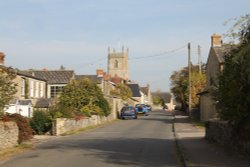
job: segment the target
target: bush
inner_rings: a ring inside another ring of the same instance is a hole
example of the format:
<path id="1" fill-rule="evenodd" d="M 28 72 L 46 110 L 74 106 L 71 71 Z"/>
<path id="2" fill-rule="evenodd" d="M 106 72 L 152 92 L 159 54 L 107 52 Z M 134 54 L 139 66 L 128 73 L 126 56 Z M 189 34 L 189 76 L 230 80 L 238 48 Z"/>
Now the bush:
<path id="1" fill-rule="evenodd" d="M 44 134 L 50 130 L 52 126 L 52 119 L 49 117 L 50 116 L 43 111 L 39 111 L 39 110 L 34 112 L 33 117 L 30 122 L 30 124 L 32 128 L 35 132 L 35 133 L 39 135 Z"/>
<path id="2" fill-rule="evenodd" d="M 5 115 L 2 119 L 2 120 L 7 121 L 12 121 L 16 122 L 17 125 L 19 130 L 18 138 L 18 142 L 19 144 L 22 143 L 22 142 L 33 138 L 33 131 L 29 124 L 29 119 L 20 115 L 21 114 L 12 114 L 10 115 L 9 114 Z"/>

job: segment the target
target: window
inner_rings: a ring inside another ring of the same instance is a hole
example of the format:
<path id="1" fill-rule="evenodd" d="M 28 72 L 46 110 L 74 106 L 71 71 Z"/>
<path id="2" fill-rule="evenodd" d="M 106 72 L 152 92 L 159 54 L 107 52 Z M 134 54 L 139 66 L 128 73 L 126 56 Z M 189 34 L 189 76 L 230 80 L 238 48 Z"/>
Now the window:
<path id="1" fill-rule="evenodd" d="M 64 86 L 51 86 L 50 89 L 50 96 L 51 98 L 55 97 L 64 90 L 63 89 Z"/>
<path id="2" fill-rule="evenodd" d="M 115 60 L 114 64 L 114 68 L 118 68 L 118 60 Z"/>
<path id="3" fill-rule="evenodd" d="M 31 80 L 30 83 L 30 97 L 33 97 L 34 95 L 34 81 Z"/>
<path id="4" fill-rule="evenodd" d="M 40 97 L 43 97 L 44 95 L 44 89 L 43 84 L 44 83 L 40 82 L 40 90 L 39 88 L 40 92 Z"/>
<path id="5" fill-rule="evenodd" d="M 25 96 L 25 78 L 22 78 L 21 81 L 21 96 Z"/>
<path id="6" fill-rule="evenodd" d="M 36 82 L 35 87 L 35 97 L 38 98 L 39 96 L 39 82 Z"/>

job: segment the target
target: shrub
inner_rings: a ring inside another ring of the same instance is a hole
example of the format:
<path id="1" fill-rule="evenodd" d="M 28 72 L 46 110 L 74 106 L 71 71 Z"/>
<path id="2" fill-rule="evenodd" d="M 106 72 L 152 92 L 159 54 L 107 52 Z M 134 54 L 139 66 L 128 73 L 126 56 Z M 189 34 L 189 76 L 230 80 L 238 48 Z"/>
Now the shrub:
<path id="1" fill-rule="evenodd" d="M 30 124 L 32 128 L 35 132 L 35 133 L 40 135 L 43 134 L 44 134 L 50 130 L 52 126 L 52 120 L 49 116 L 48 114 L 43 111 L 42 111 L 39 110 L 34 112 L 33 117 L 30 122 Z"/>
<path id="2" fill-rule="evenodd" d="M 18 138 L 18 142 L 19 144 L 22 143 L 22 142 L 30 139 L 33 138 L 33 131 L 29 124 L 29 119 L 20 115 L 21 114 L 12 114 L 10 115 L 8 114 L 3 117 L 3 120 L 8 121 L 15 121 L 18 127 L 19 131 Z"/>

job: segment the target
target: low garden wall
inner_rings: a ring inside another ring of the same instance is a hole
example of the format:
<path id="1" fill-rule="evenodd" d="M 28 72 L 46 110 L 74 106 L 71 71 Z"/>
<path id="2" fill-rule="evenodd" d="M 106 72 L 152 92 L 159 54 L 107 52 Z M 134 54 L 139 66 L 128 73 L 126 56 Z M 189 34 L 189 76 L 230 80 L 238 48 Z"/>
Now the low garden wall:
<path id="1" fill-rule="evenodd" d="M 0 121 L 0 150 L 3 149 L 11 147 L 18 145 L 18 127 L 16 123 L 14 122 L 4 122 Z"/>
<path id="2" fill-rule="evenodd" d="M 214 120 L 210 120 L 206 122 L 206 133 L 205 137 L 207 140 L 215 142 L 227 148 L 240 152 L 250 154 L 250 126 L 249 125 L 245 125 L 240 128 L 237 128 L 230 124 L 226 121 Z"/>
<path id="3" fill-rule="evenodd" d="M 74 119 L 62 118 L 57 118 L 53 123 L 52 131 L 53 135 L 54 135 L 58 136 L 71 131 L 78 130 L 83 128 L 87 128 L 87 127 L 99 125 L 113 120 L 117 118 L 113 115 L 109 115 L 108 117 L 103 117 L 95 115 L 93 115 L 89 118 L 83 118 L 78 120 Z"/>

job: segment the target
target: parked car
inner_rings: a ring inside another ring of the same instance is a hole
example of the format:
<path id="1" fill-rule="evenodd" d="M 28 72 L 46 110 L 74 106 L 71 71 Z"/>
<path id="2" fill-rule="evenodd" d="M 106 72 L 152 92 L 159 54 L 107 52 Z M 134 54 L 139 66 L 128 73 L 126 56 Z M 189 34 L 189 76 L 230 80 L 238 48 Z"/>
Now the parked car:
<path id="1" fill-rule="evenodd" d="M 151 105 L 147 104 L 146 105 L 147 109 L 150 111 L 152 111 L 152 109 Z"/>
<path id="2" fill-rule="evenodd" d="M 137 119 L 137 113 L 135 107 L 131 106 L 124 106 L 121 110 L 120 118 L 123 119 L 130 119 L 128 118 L 133 119 Z"/>
<path id="3" fill-rule="evenodd" d="M 149 111 L 146 105 L 144 104 L 136 104 L 135 109 L 136 107 L 136 112 L 139 114 L 143 114 L 147 116 Z"/>

